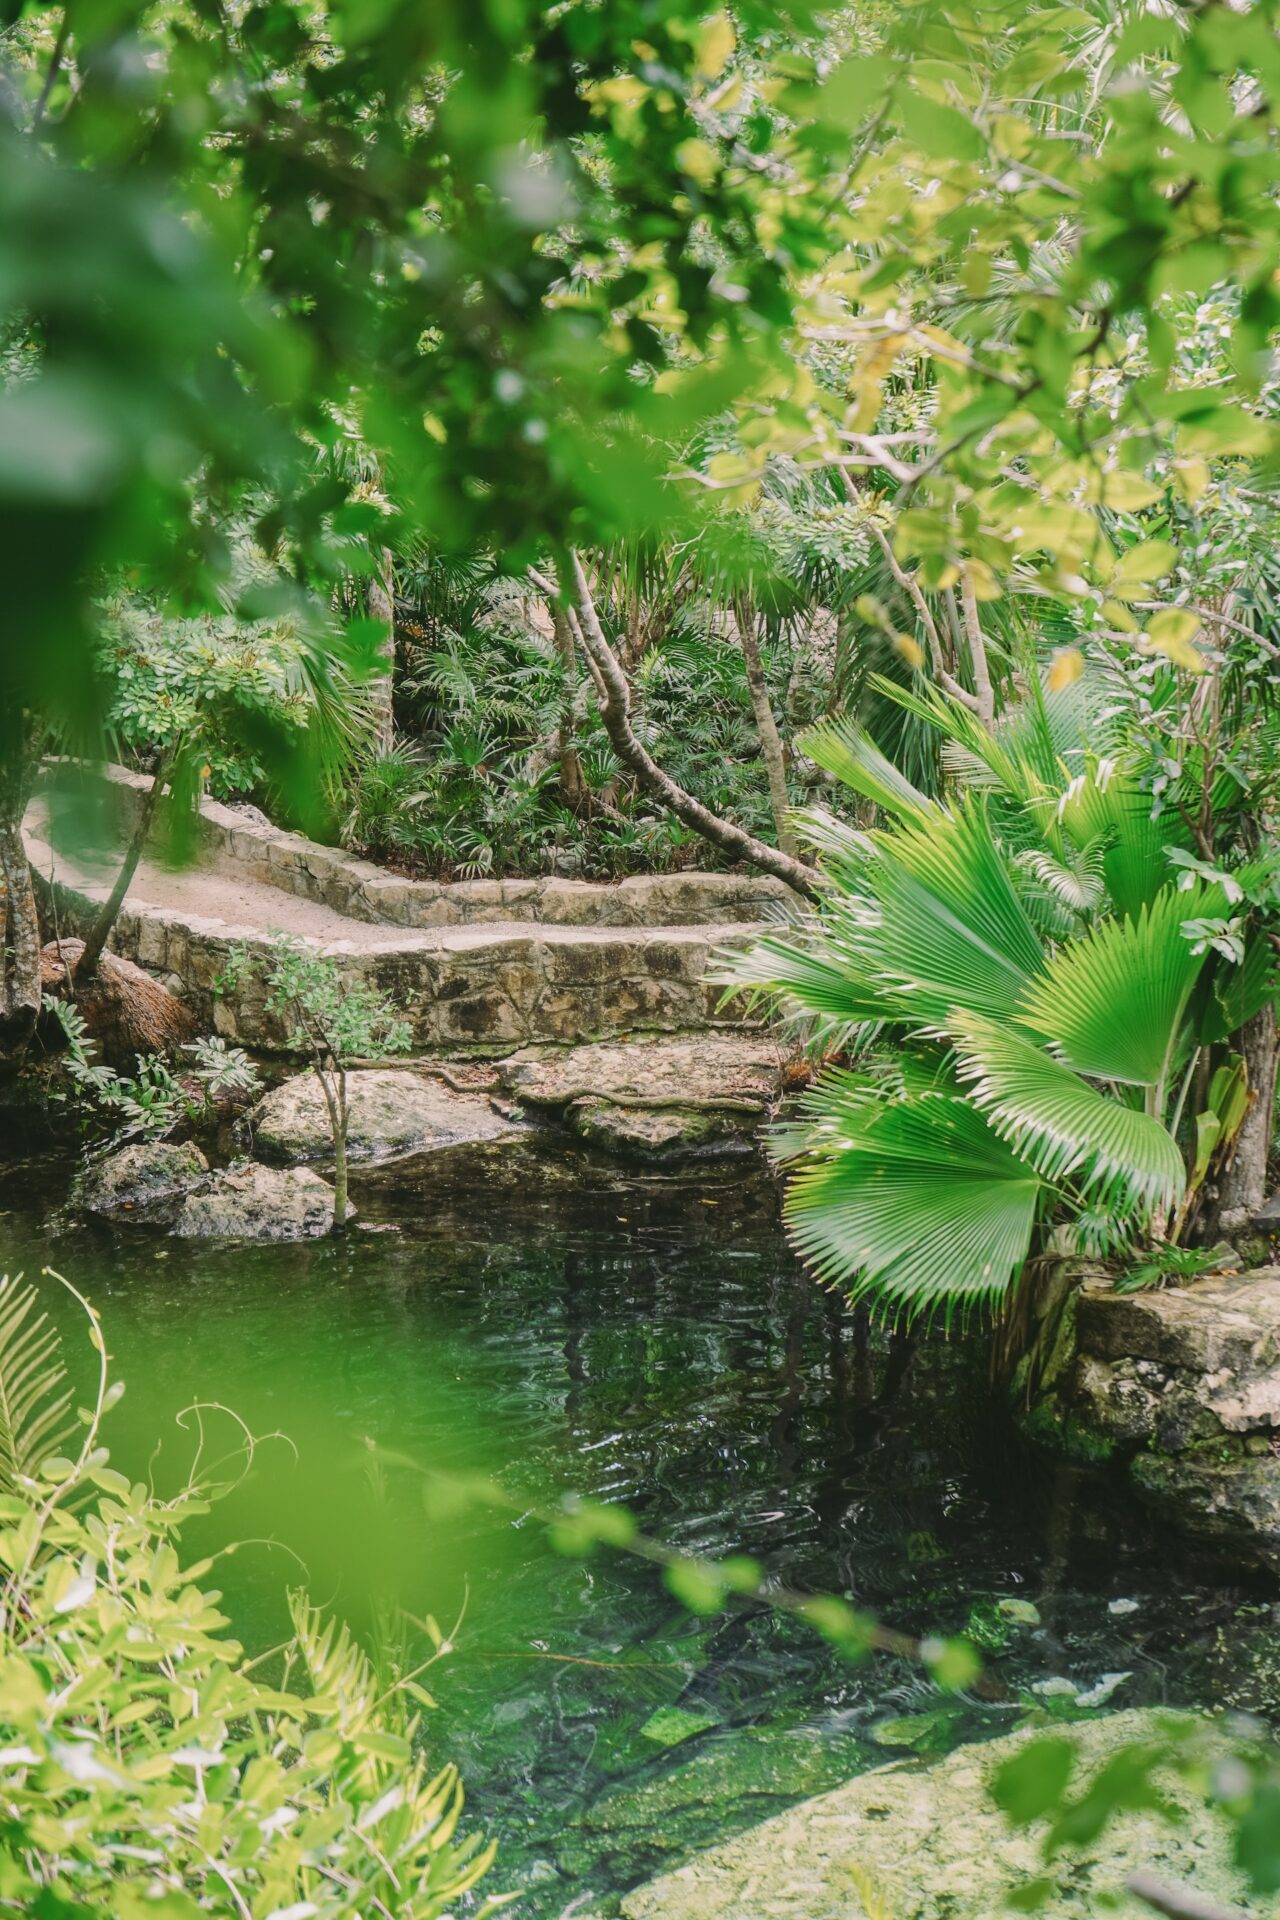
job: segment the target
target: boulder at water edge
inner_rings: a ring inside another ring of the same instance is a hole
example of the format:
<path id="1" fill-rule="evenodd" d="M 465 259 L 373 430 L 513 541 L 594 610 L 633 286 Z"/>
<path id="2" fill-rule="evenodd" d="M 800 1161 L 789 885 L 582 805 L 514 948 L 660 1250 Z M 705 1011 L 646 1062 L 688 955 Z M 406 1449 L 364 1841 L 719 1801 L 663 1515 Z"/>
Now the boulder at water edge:
<path id="1" fill-rule="evenodd" d="M 85 1167 L 78 1176 L 71 1195 L 76 1206 L 96 1216 L 162 1223 L 173 1216 L 185 1196 L 202 1183 L 209 1173 L 208 1162 L 196 1145 L 159 1140 L 135 1142 L 118 1149 Z"/>
<path id="2" fill-rule="evenodd" d="M 355 1069 L 348 1074 L 348 1156 L 356 1160 L 377 1160 L 467 1143 L 500 1139 L 523 1131 L 520 1123 L 496 1109 L 484 1089 L 458 1091 L 441 1080 L 409 1069 Z M 264 1095 L 248 1117 L 256 1150 L 269 1159 L 288 1163 L 332 1158 L 332 1142 L 326 1102 L 315 1075 L 309 1072 L 293 1076 Z"/>
<path id="3" fill-rule="evenodd" d="M 203 1188 L 186 1196 L 173 1226 L 180 1237 L 266 1242 L 291 1242 L 318 1238 L 330 1232 L 333 1224 L 333 1189 L 315 1173 L 305 1168 L 282 1169 L 243 1162 L 212 1175 Z"/>
<path id="4" fill-rule="evenodd" d="M 1244 1884 L 1231 1864 L 1231 1833 L 1224 1819 L 1175 1776 L 1162 1772 L 1158 1783 L 1181 1817 L 1176 1826 L 1150 1813 L 1120 1815 L 1088 1848 L 1068 1850 L 1046 1869 L 1037 1828 L 1014 1832 L 989 1796 L 990 1775 L 1034 1733 L 1021 1732 L 984 1744 L 962 1746 L 933 1766 L 880 1769 L 800 1804 L 623 1897 L 625 1920 L 865 1920 L 875 1914 L 896 1920 L 991 1920 L 1003 1912 L 1009 1892 L 1047 1873 L 1054 1889 L 1036 1910 L 1043 1920 L 1092 1920 L 1104 1912 L 1130 1920 L 1152 1913 L 1123 1891 L 1129 1875 L 1141 1870 L 1235 1911 L 1246 1895 Z M 1150 1734 L 1156 1715 L 1137 1710 L 1063 1728 L 1077 1744 L 1089 1778 L 1119 1747 Z M 1280 1902 L 1249 1899 L 1248 1913 L 1275 1920 Z"/>

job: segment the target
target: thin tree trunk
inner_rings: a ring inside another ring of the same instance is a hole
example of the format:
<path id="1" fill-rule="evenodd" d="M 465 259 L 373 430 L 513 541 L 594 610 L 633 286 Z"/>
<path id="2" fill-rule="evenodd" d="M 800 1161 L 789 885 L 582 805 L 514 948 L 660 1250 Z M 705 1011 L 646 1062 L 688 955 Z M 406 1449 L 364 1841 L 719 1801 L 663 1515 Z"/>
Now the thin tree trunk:
<path id="1" fill-rule="evenodd" d="M 630 720 L 630 691 L 627 679 L 604 635 L 581 561 L 577 553 L 570 553 L 579 630 L 588 659 L 592 662 L 602 693 L 601 718 L 615 752 L 644 789 L 708 841 L 732 857 L 746 861 L 781 880 L 809 899 L 819 898 L 813 872 L 801 862 L 763 842 L 711 812 L 658 767 L 634 733 Z"/>
<path id="2" fill-rule="evenodd" d="M 0 961 L 0 1059 L 14 1056 L 24 1050 L 34 1031 L 41 1006 L 41 940 L 31 872 L 23 835 L 23 823 L 30 790 L 33 763 L 24 716 L 11 710 L 5 714 L 4 741 L 0 762 L 0 869 L 4 886 L 3 926 L 4 948 Z"/>
<path id="3" fill-rule="evenodd" d="M 755 613 L 744 603 L 735 608 L 735 619 L 744 660 L 749 694 L 765 767 L 778 845 L 786 855 L 798 859 L 798 846 L 789 821 L 790 808 L 783 749 L 769 696 L 758 639 Z"/>
<path id="4" fill-rule="evenodd" d="M 94 975 L 142 856 L 161 792 L 172 764 L 172 755 L 162 758 L 154 773 L 151 784 L 143 798 L 136 824 L 115 882 L 107 899 L 101 907 L 85 938 L 83 950 L 74 968 L 73 982 L 88 982 Z"/>
<path id="5" fill-rule="evenodd" d="M 989 729 L 994 726 L 994 698 L 985 643 L 971 570 L 966 564 L 961 571 L 961 600 L 965 631 L 970 658 L 979 720 Z"/>
<path id="6" fill-rule="evenodd" d="M 575 806 L 581 799 L 583 784 L 580 763 L 573 742 L 575 730 L 575 699 L 577 675 L 577 654 L 574 636 L 566 611 L 556 600 L 549 602 L 562 676 L 562 691 L 555 746 L 561 792 L 567 802 Z"/>
<path id="7" fill-rule="evenodd" d="M 394 563 L 391 551 L 383 546 L 375 553 L 375 569 L 369 580 L 367 594 L 369 617 L 385 627 L 385 635 L 378 645 L 379 657 L 386 661 L 386 671 L 369 683 L 374 717 L 374 751 L 379 754 L 389 753 L 394 741 L 394 680 L 395 658 Z"/>
<path id="8" fill-rule="evenodd" d="M 1276 1007 L 1269 1003 L 1250 1019 L 1234 1038 L 1245 1064 L 1249 1093 L 1249 1106 L 1235 1142 L 1234 1150 L 1221 1178 L 1218 1203 L 1218 1223 L 1223 1232 L 1239 1231 L 1258 1211 L 1267 1197 L 1267 1165 L 1271 1145 L 1278 1056 Z"/>

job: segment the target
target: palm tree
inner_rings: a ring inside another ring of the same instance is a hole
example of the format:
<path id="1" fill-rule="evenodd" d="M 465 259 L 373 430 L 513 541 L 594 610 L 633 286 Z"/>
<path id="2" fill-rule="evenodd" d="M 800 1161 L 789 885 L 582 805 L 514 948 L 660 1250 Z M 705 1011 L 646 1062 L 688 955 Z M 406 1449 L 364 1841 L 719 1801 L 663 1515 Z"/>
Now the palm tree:
<path id="1" fill-rule="evenodd" d="M 807 754 L 890 818 L 887 827 L 862 833 L 822 813 L 805 816 L 805 832 L 822 854 L 822 900 L 815 916 L 721 961 L 720 978 L 805 1026 L 815 1044 L 854 1063 L 828 1066 L 774 1146 L 790 1170 L 786 1214 L 793 1241 L 821 1280 L 906 1319 L 1006 1302 L 1042 1232 L 1057 1221 L 1081 1251 L 1102 1254 L 1185 1233 L 1203 1182 L 1243 1116 L 1241 1075 L 1224 1042 L 1276 990 L 1264 939 L 1242 941 L 1228 908 L 1267 882 L 1276 854 L 1219 875 L 1200 871 L 1178 806 L 1155 813 L 1141 763 L 1131 754 L 1098 752 L 1089 707 L 1075 688 L 1051 694 L 1039 686 L 993 731 L 936 692 L 896 695 L 944 731 L 949 764 L 967 777 L 959 798 L 944 803 L 919 792 L 855 725 L 832 721 L 804 740 Z"/>

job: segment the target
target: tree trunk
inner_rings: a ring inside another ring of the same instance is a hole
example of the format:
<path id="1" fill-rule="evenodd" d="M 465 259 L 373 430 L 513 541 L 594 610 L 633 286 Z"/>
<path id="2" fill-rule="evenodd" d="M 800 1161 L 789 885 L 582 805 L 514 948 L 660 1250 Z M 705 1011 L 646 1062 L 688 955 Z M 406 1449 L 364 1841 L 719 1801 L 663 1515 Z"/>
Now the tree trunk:
<path id="1" fill-rule="evenodd" d="M 790 807 L 783 749 L 771 704 L 759 646 L 755 615 L 749 606 L 742 604 L 735 610 L 735 619 L 744 659 L 748 688 L 765 767 L 778 845 L 787 856 L 798 858 L 798 846 L 789 822 Z"/>
<path id="2" fill-rule="evenodd" d="M 3 980 L 0 989 L 0 1061 L 21 1054 L 33 1034 L 41 1006 L 40 932 L 29 861 L 23 836 L 23 821 L 29 796 L 31 766 L 23 722 L 7 727 L 0 773 L 0 870 L 4 887 L 4 931 Z"/>
<path id="3" fill-rule="evenodd" d="M 990 730 L 994 724 L 994 698 L 985 643 L 971 571 L 966 564 L 961 572 L 961 602 L 966 636 L 972 671 L 978 718 Z"/>
<path id="4" fill-rule="evenodd" d="M 370 682 L 370 695 L 373 709 L 375 754 L 384 754 L 390 751 L 394 738 L 395 619 L 394 604 L 394 559 L 389 549 L 382 547 L 375 552 L 375 570 L 368 580 L 367 599 L 369 617 L 385 626 L 385 635 L 378 647 L 379 656 L 386 661 L 386 671 Z"/>
<path id="5" fill-rule="evenodd" d="M 347 1150 L 349 1115 L 347 1093 L 347 1076 L 344 1068 L 339 1068 L 337 1074 L 337 1122 L 334 1132 L 335 1162 L 333 1224 L 335 1232 L 345 1229 L 348 1216 L 348 1165 Z"/>
<path id="6" fill-rule="evenodd" d="M 659 768 L 634 733 L 630 721 L 630 691 L 627 679 L 604 635 L 580 558 L 570 553 L 579 630 L 587 657 L 592 664 L 602 693 L 601 718 L 615 752 L 645 790 L 709 842 L 736 859 L 743 860 L 780 879 L 808 899 L 820 897 L 813 874 L 802 862 L 768 845 L 711 812 Z"/>
<path id="7" fill-rule="evenodd" d="M 74 969 L 74 981 L 87 983 L 94 976 L 107 941 L 113 929 L 143 853 L 159 799 L 172 762 L 172 756 L 165 756 L 157 766 L 150 786 L 141 803 L 137 820 L 116 880 L 108 897 L 101 907 L 86 936 L 82 951 Z"/>
<path id="8" fill-rule="evenodd" d="M 550 608 L 556 645 L 560 660 L 562 676 L 562 691 L 556 738 L 556 748 L 559 782 L 563 798 L 571 805 L 577 805 L 582 798 L 583 782 L 580 764 L 573 742 L 576 724 L 575 705 L 577 674 L 577 656 L 573 632 L 564 608 L 556 601 L 551 601 Z"/>
<path id="9" fill-rule="evenodd" d="M 1276 1008 L 1269 1003 L 1250 1019 L 1233 1039 L 1244 1061 L 1249 1090 L 1249 1106 L 1235 1142 L 1234 1151 L 1220 1181 L 1218 1204 L 1218 1225 L 1225 1234 L 1237 1231 L 1248 1223 L 1267 1198 L 1267 1165 L 1271 1145 L 1278 1051 Z"/>

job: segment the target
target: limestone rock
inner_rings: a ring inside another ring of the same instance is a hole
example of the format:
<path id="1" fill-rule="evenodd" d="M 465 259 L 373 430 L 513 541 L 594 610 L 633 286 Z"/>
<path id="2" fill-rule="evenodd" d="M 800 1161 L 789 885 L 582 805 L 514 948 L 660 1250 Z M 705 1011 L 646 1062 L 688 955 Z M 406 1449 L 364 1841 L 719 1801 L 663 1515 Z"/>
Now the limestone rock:
<path id="1" fill-rule="evenodd" d="M 287 1242 L 318 1238 L 331 1231 L 333 1215 L 333 1189 L 315 1173 L 305 1168 L 280 1169 L 242 1161 L 213 1175 L 202 1189 L 187 1195 L 177 1216 L 173 1231 L 181 1237 L 234 1239 L 264 1242 Z"/>
<path id="2" fill-rule="evenodd" d="M 447 1146 L 505 1138 L 523 1131 L 521 1123 L 497 1111 L 484 1090 L 458 1092 L 439 1079 L 420 1076 L 408 1070 L 370 1069 L 352 1071 L 348 1077 L 349 1126 L 348 1152 L 351 1159 L 378 1160 Z M 266 1093 L 248 1117 L 256 1150 L 268 1159 L 289 1163 L 332 1158 L 331 1133 L 323 1095 L 314 1074 L 298 1074 Z"/>
<path id="3" fill-rule="evenodd" d="M 618 1105 L 606 1100 L 586 1098 L 572 1102 L 565 1116 L 573 1131 L 589 1142 L 615 1152 L 647 1158 L 659 1158 L 731 1151 L 746 1147 L 757 1122 L 752 1115 L 714 1108 L 702 1109 L 686 1106 L 639 1108 Z"/>
<path id="4" fill-rule="evenodd" d="M 146 1140 L 121 1147 L 82 1171 L 73 1190 L 74 1203 L 85 1211 L 99 1216 L 129 1218 L 157 1222 L 172 1214 L 183 1197 L 202 1182 L 208 1174 L 208 1162 L 196 1145 Z"/>
<path id="5" fill-rule="evenodd" d="M 989 1743 L 963 1746 L 932 1766 L 884 1767 L 800 1804 L 622 1898 L 625 1920 L 856 1920 L 873 1909 L 901 1920 L 987 1920 L 1003 1911 L 1006 1893 L 1046 1872 L 1036 1829 L 1013 1831 L 987 1794 L 988 1778 L 1031 1734 L 1023 1731 Z M 1161 1777 L 1162 1788 L 1185 1816 L 1176 1827 L 1149 1813 L 1120 1815 L 1093 1847 L 1061 1857 L 1055 1891 L 1037 1911 L 1047 1920 L 1089 1920 L 1104 1910 L 1135 1919 L 1147 1910 L 1121 1892 L 1130 1873 L 1141 1869 L 1231 1907 L 1245 1891 L 1230 1861 L 1231 1839 L 1227 1824 L 1176 1777 Z M 1154 1716 L 1137 1710 L 1070 1727 L 1091 1771 L 1122 1745 L 1150 1733 Z M 1252 1901 L 1248 1911 L 1261 1917 L 1280 1914 L 1280 1902 Z"/>
<path id="6" fill-rule="evenodd" d="M 498 1065 L 501 1084 L 527 1104 L 561 1110 L 572 1129 L 589 1140 L 620 1152 L 651 1158 L 736 1149 L 749 1139 L 770 1112 L 782 1078 L 776 1042 L 752 1034 L 709 1033 L 678 1037 L 653 1036 L 566 1048 L 528 1047 Z"/>
<path id="7" fill-rule="evenodd" d="M 1105 1279 L 1089 1276 L 1059 1310 L 1056 1329 L 1041 1342 L 1054 1350 L 1052 1371 L 1043 1370 L 1033 1392 L 1029 1422 L 1034 1432 L 1079 1454 L 1108 1454 L 1124 1460 L 1140 1493 L 1182 1530 L 1280 1564 L 1280 1268 L 1263 1268 L 1244 1273 L 1223 1273 L 1183 1286 L 1120 1296 Z"/>
<path id="8" fill-rule="evenodd" d="M 744 1738 L 705 1741 L 680 1764 L 608 1787 L 563 1832 L 554 1848 L 556 1863 L 571 1882 L 604 1860 L 612 1881 L 625 1883 L 654 1873 L 686 1857 L 691 1847 L 715 1844 L 728 1832 L 757 1823 L 803 1794 L 816 1794 L 844 1780 L 867 1761 L 867 1750 L 855 1740 L 836 1741 L 803 1727 L 763 1727 Z"/>

